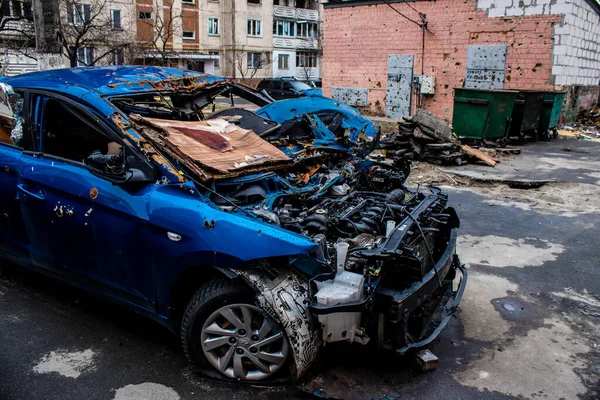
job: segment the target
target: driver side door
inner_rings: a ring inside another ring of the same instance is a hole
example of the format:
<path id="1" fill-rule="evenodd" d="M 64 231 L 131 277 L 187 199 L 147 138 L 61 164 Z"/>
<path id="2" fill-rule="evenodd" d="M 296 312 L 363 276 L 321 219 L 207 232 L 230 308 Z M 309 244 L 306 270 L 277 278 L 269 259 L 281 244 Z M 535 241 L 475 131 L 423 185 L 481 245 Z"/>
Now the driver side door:
<path id="1" fill-rule="evenodd" d="M 154 294 L 150 252 L 141 251 L 150 238 L 146 205 L 154 185 L 140 184 L 129 186 L 116 185 L 96 174 L 92 174 L 83 162 L 93 151 L 105 154 L 123 151 L 125 146 L 117 134 L 88 109 L 58 95 L 33 94 L 33 121 L 39 121 L 34 128 L 34 140 L 38 141 L 39 152 L 24 152 L 21 158 L 18 184 L 22 213 L 31 245 L 31 256 L 35 264 L 70 281 L 147 308 L 153 308 Z"/>

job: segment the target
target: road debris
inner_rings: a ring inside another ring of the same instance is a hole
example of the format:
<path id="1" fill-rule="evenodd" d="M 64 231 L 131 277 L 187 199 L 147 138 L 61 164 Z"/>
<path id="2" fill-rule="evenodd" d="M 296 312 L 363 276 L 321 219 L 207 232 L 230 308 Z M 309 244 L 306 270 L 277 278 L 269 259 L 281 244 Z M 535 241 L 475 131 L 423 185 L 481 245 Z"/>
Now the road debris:
<path id="1" fill-rule="evenodd" d="M 415 358 L 418 368 L 423 372 L 433 370 L 437 368 L 439 359 L 428 349 L 423 349 L 416 354 Z"/>

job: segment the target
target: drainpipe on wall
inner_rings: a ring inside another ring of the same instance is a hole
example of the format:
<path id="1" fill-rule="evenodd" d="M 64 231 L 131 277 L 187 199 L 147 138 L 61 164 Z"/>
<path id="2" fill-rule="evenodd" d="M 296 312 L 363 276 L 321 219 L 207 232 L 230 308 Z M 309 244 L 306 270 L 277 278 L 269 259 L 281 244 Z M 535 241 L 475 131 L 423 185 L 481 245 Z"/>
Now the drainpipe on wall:
<path id="1" fill-rule="evenodd" d="M 231 9 L 232 15 L 232 49 L 233 53 L 232 57 L 233 67 L 233 79 L 237 79 L 236 78 L 237 73 L 236 68 L 237 59 L 236 61 L 237 54 L 236 43 L 236 15 L 235 6 L 236 0 L 232 0 L 232 11 Z"/>

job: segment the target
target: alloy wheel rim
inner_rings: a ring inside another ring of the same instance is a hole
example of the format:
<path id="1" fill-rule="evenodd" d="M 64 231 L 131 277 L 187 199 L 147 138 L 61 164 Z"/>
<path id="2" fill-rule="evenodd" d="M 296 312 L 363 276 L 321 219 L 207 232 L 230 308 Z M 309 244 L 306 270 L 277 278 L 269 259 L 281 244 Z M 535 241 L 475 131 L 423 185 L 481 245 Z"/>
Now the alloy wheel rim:
<path id="1" fill-rule="evenodd" d="M 266 315 L 264 311 L 258 307 L 246 304 L 232 304 L 221 307 L 209 316 L 202 327 L 201 337 L 202 349 L 206 358 L 214 368 L 224 375 L 230 378 L 244 380 L 261 380 L 269 377 L 276 373 L 284 364 L 288 356 L 289 346 L 284 334 L 274 321 Z"/>

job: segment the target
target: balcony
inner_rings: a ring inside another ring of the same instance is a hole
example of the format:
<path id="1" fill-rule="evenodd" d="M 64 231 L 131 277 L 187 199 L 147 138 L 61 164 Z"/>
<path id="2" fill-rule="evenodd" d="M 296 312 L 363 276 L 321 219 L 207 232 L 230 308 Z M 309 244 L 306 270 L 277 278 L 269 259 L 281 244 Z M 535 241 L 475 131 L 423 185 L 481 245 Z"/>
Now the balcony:
<path id="1" fill-rule="evenodd" d="M 292 7 L 283 6 L 279 6 L 275 5 L 273 13 L 277 17 L 287 18 L 300 20 L 311 21 L 319 21 L 319 15 L 316 10 L 296 8 Z"/>
<path id="2" fill-rule="evenodd" d="M 304 38 L 291 38 L 273 37 L 273 47 L 279 48 L 283 48 L 303 50 L 318 50 L 318 43 L 317 39 L 311 38 L 306 39 Z"/>

